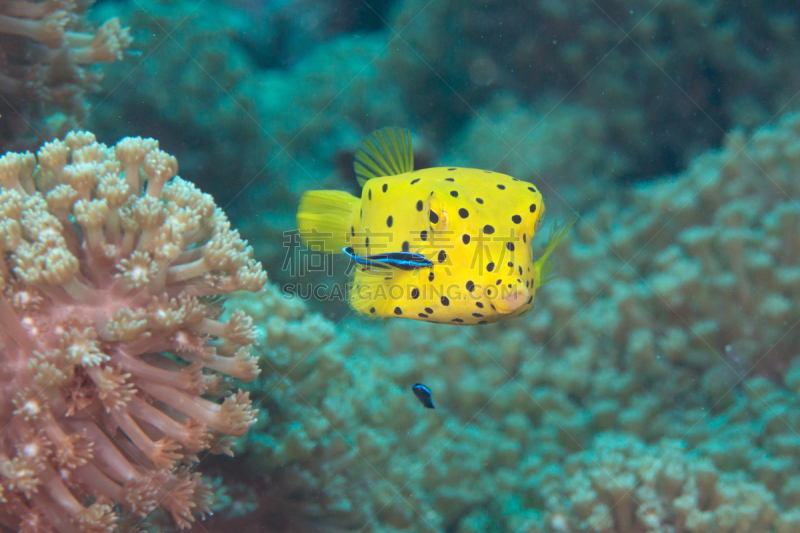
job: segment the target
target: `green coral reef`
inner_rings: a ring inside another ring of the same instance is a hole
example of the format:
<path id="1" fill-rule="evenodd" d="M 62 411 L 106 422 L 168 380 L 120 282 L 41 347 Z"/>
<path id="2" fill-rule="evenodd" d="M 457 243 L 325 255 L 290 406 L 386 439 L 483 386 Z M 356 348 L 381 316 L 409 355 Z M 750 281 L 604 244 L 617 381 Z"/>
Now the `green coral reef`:
<path id="1" fill-rule="evenodd" d="M 308 2 L 292 0 L 271 3 L 138 0 L 125 8 L 141 60 L 107 69 L 108 85 L 114 89 L 87 124 L 102 138 L 115 139 L 132 133 L 157 137 L 182 163 L 182 171 L 223 205 L 234 205 L 236 224 L 278 284 L 292 282 L 281 267 L 283 233 L 293 228 L 295 209 L 303 192 L 311 188 L 356 191 L 351 157 L 360 140 L 379 127 L 395 125 L 413 130 L 417 167 L 455 165 L 494 169 L 539 184 L 549 199 L 549 208 L 588 209 L 621 185 L 681 171 L 699 153 L 722 144 L 725 133 L 739 126 L 751 131 L 777 114 L 797 109 L 800 81 L 795 66 L 800 58 L 794 39 L 800 25 L 798 14 L 785 2 L 736 5 L 720 0 L 693 0 L 573 2 L 455 1 Z M 97 19 L 119 14 L 122 8 L 112 1 L 95 9 Z"/>
<path id="2" fill-rule="evenodd" d="M 449 327 L 397 320 L 383 326 L 347 318 L 335 324 L 271 285 L 259 294 L 236 297 L 227 303 L 252 315 L 263 337 L 258 352 L 264 371 L 251 388 L 265 416 L 237 446 L 237 460 L 262 473 L 263 491 L 292 501 L 281 506 L 288 522 L 313 524 L 323 516 L 329 530 L 497 532 L 792 532 L 800 529 L 800 358 L 795 357 L 800 313 L 794 304 L 800 290 L 797 241 L 800 236 L 800 208 L 794 200 L 800 187 L 800 115 L 793 114 L 751 136 L 732 131 L 723 148 L 698 157 L 685 173 L 634 188 L 624 203 L 612 198 L 587 212 L 577 230 L 555 253 L 560 276 L 543 290 L 534 312 L 526 318 L 478 328 Z M 423 410 L 410 393 L 410 384 L 423 380 L 436 394 L 437 410 Z M 265 517 L 254 510 L 253 524 Z"/>
<path id="3" fill-rule="evenodd" d="M 293 208 L 305 188 L 353 188 L 347 157 L 370 131 L 388 125 L 402 125 L 418 133 L 415 152 L 429 161 L 448 161 L 454 154 L 471 167 L 518 166 L 509 148 L 527 142 L 545 165 L 523 168 L 515 177 L 528 180 L 546 178 L 555 189 L 569 189 L 571 185 L 635 180 L 678 171 L 703 150 L 720 145 L 725 132 L 736 126 L 754 128 L 798 103 L 792 98 L 800 86 L 796 65 L 799 57 L 795 41 L 800 21 L 790 2 L 735 5 L 724 1 L 542 2 L 527 4 L 506 0 L 433 2 L 410 0 L 365 3 L 340 1 L 310 6 L 299 0 L 256 7 L 232 3 L 140 0 L 128 14 L 142 61 L 110 69 L 108 85 L 115 88 L 105 103 L 114 103 L 93 116 L 92 129 L 117 138 L 124 123 L 156 131 L 188 169 L 210 177 L 202 186 L 225 204 L 239 189 L 215 186 L 211 177 L 221 172 L 262 200 L 261 210 L 244 201 L 240 206 L 270 225 Z M 293 30 L 294 39 L 282 45 L 274 32 L 275 19 L 288 18 L 295 26 L 307 19 L 284 13 L 291 8 L 307 10 L 306 18 L 328 20 L 325 9 L 336 8 L 352 21 L 370 15 L 376 24 L 353 32 L 350 26 L 311 37 L 309 31 Z M 586 134 L 586 150 L 560 145 L 550 154 L 546 134 L 555 129 L 563 143 Z M 96 18 L 119 13 L 121 8 L 113 3 L 97 7 Z M 570 199 L 594 202 L 601 197 L 587 191 Z M 591 179 L 571 173 L 575 170 L 590 170 Z M 496 130 L 482 138 L 480 129 Z M 485 144 L 473 153 L 478 139 Z M 273 21 L 265 24 L 254 13 Z"/>

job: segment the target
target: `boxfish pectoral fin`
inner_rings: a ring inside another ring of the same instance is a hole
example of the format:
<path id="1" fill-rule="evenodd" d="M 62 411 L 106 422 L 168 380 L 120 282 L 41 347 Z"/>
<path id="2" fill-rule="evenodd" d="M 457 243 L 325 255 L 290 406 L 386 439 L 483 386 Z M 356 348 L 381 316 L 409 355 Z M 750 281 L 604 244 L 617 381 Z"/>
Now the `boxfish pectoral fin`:
<path id="1" fill-rule="evenodd" d="M 397 315 L 392 311 L 398 305 L 395 301 L 396 295 L 392 290 L 393 279 L 384 277 L 380 272 L 357 269 L 354 276 L 353 283 L 348 293 L 350 306 L 357 312 L 377 318 L 392 318 Z M 388 269 L 382 272 L 397 272 L 396 270 Z"/>
<path id="2" fill-rule="evenodd" d="M 555 274 L 552 273 L 553 265 L 549 257 L 556 247 L 567 234 L 577 221 L 577 215 L 573 215 L 561 224 L 554 223 L 552 227 L 545 251 L 541 257 L 534 263 L 536 288 L 539 287 L 555 278 Z"/>

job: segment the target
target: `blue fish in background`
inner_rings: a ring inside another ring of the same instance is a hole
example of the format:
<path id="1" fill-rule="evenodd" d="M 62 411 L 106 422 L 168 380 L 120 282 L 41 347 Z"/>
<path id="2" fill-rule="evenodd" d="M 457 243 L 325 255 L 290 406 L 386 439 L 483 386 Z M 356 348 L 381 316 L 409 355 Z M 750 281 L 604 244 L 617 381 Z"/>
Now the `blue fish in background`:
<path id="1" fill-rule="evenodd" d="M 426 385 L 419 383 L 412 386 L 412 390 L 417 398 L 424 407 L 431 409 L 435 409 L 432 398 L 432 392 Z"/>

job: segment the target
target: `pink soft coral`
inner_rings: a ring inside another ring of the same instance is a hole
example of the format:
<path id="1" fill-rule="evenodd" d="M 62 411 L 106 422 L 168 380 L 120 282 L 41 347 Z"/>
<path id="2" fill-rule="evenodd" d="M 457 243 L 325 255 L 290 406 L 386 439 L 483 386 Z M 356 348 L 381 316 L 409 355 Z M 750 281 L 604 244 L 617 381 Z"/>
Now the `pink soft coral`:
<path id="1" fill-rule="evenodd" d="M 150 139 L 125 138 L 112 149 L 96 142 L 92 134 L 80 132 L 42 146 L 37 155 L 8 153 L 0 161 L 0 429 L 0 522 L 22 531 L 112 531 L 118 518 L 112 506 L 119 504 L 142 517 L 161 505 L 170 511 L 179 528 L 188 527 L 194 514 L 208 512 L 208 489 L 188 468 L 201 450 L 229 453 L 229 436 L 242 436 L 256 420 L 247 392 L 228 393 L 217 371 L 248 382 L 260 373 L 248 349 L 256 334 L 249 317 L 237 311 L 226 324 L 219 321 L 220 307 L 205 297 L 240 290 L 258 290 L 267 279 L 258 262 L 211 198 L 177 176 L 177 162 Z"/>
<path id="2" fill-rule="evenodd" d="M 129 32 L 116 18 L 108 19 L 98 29 L 88 22 L 85 11 L 92 2 L 68 0 L 3 0 L 0 4 L 0 112 L 0 146 L 27 146 L 32 135 L 43 136 L 48 131 L 63 133 L 84 117 L 88 108 L 85 93 L 98 90 L 101 72 L 95 65 L 119 61 L 131 43 Z"/>

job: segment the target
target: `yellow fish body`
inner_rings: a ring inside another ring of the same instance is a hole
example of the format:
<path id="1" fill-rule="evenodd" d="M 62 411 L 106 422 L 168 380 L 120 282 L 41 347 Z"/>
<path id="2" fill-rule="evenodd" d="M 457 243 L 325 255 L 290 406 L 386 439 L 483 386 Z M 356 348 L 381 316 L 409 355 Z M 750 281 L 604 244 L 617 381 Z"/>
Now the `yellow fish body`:
<path id="1" fill-rule="evenodd" d="M 406 252 L 411 257 L 423 258 L 431 265 L 410 269 L 359 265 L 350 292 L 350 303 L 355 310 L 375 317 L 412 319 L 441 323 L 467 325 L 489 323 L 527 314 L 534 306 L 535 289 L 547 281 L 549 255 L 573 223 L 555 228 L 544 254 L 537 262 L 532 261 L 531 243 L 544 211 L 543 199 L 536 187 L 503 174 L 477 169 L 446 167 L 414 171 L 409 131 L 396 128 L 383 128 L 368 136 L 356 152 L 355 171 L 363 190 L 361 199 L 341 191 L 309 191 L 302 197 L 297 219 L 303 242 L 322 242 L 327 251 L 336 253 L 349 248 L 354 256 L 367 259 L 395 252 Z"/>

